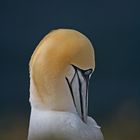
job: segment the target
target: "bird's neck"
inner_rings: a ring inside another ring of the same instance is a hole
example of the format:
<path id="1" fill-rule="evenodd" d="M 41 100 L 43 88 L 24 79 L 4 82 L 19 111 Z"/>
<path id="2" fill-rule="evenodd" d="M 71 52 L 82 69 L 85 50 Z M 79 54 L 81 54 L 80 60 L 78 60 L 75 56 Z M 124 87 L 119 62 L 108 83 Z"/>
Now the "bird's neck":
<path id="1" fill-rule="evenodd" d="M 50 87 L 52 88 L 47 90 L 42 93 L 39 93 L 32 79 L 31 78 L 30 85 L 30 102 L 32 107 L 37 109 L 49 111 L 60 111 L 76 113 L 76 110 L 73 102 L 72 99 L 68 86 L 66 82 L 67 81 L 63 81 L 59 80 L 60 81 L 54 84 L 48 83 L 47 85 L 51 84 L 52 85 Z"/>

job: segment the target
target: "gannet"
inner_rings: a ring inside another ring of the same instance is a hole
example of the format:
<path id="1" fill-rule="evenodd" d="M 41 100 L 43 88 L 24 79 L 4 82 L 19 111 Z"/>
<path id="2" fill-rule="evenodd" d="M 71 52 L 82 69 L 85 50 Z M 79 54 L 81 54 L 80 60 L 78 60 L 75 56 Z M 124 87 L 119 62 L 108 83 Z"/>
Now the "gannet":
<path id="1" fill-rule="evenodd" d="M 95 56 L 93 47 L 91 43 L 87 37 L 78 31 L 71 29 L 58 29 L 52 31 L 46 35 L 36 48 L 31 58 L 29 66 L 30 68 L 30 94 L 31 114 L 30 119 L 28 136 L 28 140 L 103 140 L 103 136 L 101 131 L 95 120 L 88 116 L 88 90 L 89 80 L 95 68 Z"/>

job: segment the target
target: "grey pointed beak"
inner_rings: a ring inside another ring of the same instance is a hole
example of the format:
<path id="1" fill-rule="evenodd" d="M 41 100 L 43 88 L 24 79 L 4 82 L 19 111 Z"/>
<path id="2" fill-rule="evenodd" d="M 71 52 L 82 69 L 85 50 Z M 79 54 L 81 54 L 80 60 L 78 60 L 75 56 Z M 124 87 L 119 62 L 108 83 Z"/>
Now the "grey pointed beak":
<path id="1" fill-rule="evenodd" d="M 88 92 L 89 80 L 91 75 L 93 71 L 92 69 L 84 70 L 81 69 L 73 65 L 72 65 L 75 72 L 73 77 L 70 81 L 66 76 L 66 80 L 69 86 L 69 87 L 73 101 L 77 112 L 82 120 L 82 121 L 86 123 L 87 122 L 88 110 Z"/>

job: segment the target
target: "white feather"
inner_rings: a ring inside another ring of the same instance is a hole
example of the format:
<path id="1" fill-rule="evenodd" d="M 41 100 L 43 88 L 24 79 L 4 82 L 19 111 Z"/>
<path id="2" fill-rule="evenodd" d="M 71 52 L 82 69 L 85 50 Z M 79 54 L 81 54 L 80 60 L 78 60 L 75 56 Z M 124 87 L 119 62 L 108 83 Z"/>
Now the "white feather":
<path id="1" fill-rule="evenodd" d="M 82 121 L 78 116 L 78 115 L 73 113 L 67 112 L 48 111 L 44 110 L 38 110 L 33 108 L 31 112 L 30 125 L 28 140 L 103 140 L 103 138 L 100 128 L 94 120 L 90 117 L 88 117 L 87 122 L 87 124 Z"/>

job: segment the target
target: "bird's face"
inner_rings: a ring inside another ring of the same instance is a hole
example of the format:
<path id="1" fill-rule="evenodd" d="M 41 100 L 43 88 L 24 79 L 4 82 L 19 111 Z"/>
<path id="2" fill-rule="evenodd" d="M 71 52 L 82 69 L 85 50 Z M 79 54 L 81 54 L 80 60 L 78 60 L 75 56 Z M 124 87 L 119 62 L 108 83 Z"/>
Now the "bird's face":
<path id="1" fill-rule="evenodd" d="M 67 109 L 68 104 L 72 104 L 76 111 L 85 123 L 87 118 L 88 102 L 88 90 L 89 80 L 92 73 L 95 67 L 95 63 L 94 52 L 93 48 L 89 40 L 82 34 L 74 30 L 66 29 L 60 29 L 52 32 L 47 35 L 40 43 L 34 52 L 31 59 L 30 64 L 30 73 L 31 81 L 34 86 L 34 90 L 33 96 L 48 106 L 50 106 L 53 104 L 53 110 L 59 110 L 59 108 L 63 108 L 62 111 L 66 107 Z M 33 90 L 30 88 L 32 93 Z"/>
<path id="2" fill-rule="evenodd" d="M 71 65 L 70 71 L 68 76 L 66 76 L 66 80 L 69 87 L 69 88 L 73 102 L 77 112 L 83 121 L 85 122 L 87 121 L 88 107 L 88 92 L 89 80 L 93 71 L 93 69 L 88 69 L 84 70 L 77 67 L 73 65 Z"/>

